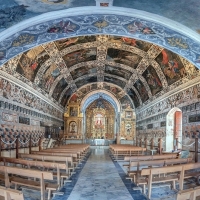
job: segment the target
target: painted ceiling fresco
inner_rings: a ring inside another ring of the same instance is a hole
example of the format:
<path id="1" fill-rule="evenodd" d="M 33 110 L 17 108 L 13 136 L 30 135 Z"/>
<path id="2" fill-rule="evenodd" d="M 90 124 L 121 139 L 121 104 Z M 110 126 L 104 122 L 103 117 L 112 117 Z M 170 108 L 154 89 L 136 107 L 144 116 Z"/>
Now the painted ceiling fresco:
<path id="1" fill-rule="evenodd" d="M 23 20 L 48 12 L 61 10 L 75 7 L 88 6 L 95 6 L 96 4 L 95 0 L 86 0 L 82 1 L 78 0 L 5 0 L 0 0 L 0 11 L 1 15 L 0 26 L 0 30 L 3 30 Z M 148 12 L 162 16 L 176 21 L 196 31 L 200 31 L 200 26 L 197 21 L 200 17 L 200 9 L 198 0 L 191 0 L 171 1 L 149 0 L 148 1 L 144 0 L 128 0 L 124 1 L 118 0 L 113 0 L 113 6 L 123 7 L 127 8 L 131 8 Z"/>
<path id="2" fill-rule="evenodd" d="M 100 36 L 84 36 L 60 40 L 41 45 L 27 51 L 17 56 L 4 64 L 1 70 L 10 74 L 20 80 L 41 90 L 49 96 L 57 101 L 64 106 L 74 92 L 78 91 L 82 94 L 86 94 L 89 91 L 97 89 L 97 84 L 102 83 L 104 89 L 114 93 L 118 99 L 124 103 L 124 107 L 133 101 L 134 105 L 131 107 L 136 107 L 146 104 L 164 94 L 168 91 L 173 90 L 183 83 L 182 80 L 191 80 L 200 74 L 196 72 L 199 70 L 193 65 L 183 58 L 157 45 L 142 41 L 124 37 L 114 36 L 102 35 Z M 115 86 L 111 88 L 110 84 Z M 128 94 L 127 98 L 124 94 Z M 88 87 L 82 87 L 86 85 Z"/>

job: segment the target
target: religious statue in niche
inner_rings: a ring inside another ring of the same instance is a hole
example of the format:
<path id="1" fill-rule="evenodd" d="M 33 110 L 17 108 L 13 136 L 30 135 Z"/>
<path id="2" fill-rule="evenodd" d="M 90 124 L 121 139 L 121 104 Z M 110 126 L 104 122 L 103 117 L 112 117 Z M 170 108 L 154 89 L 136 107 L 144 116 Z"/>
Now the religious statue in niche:
<path id="1" fill-rule="evenodd" d="M 98 113 L 95 117 L 95 129 L 104 129 L 104 119 L 103 115 L 99 114 Z"/>
<path id="2" fill-rule="evenodd" d="M 77 126 L 76 122 L 72 121 L 71 123 L 70 121 L 69 128 L 70 126 L 70 131 L 68 132 L 73 133 L 77 133 Z"/>
<path id="3" fill-rule="evenodd" d="M 126 111 L 125 114 L 125 118 L 132 118 L 132 111 Z"/>
<path id="4" fill-rule="evenodd" d="M 78 108 L 76 107 L 70 107 L 70 116 L 72 116 L 77 117 L 78 115 Z"/>
<path id="5" fill-rule="evenodd" d="M 126 124 L 125 128 L 126 126 L 126 134 L 129 135 L 131 134 L 131 128 L 132 128 L 130 124 Z"/>

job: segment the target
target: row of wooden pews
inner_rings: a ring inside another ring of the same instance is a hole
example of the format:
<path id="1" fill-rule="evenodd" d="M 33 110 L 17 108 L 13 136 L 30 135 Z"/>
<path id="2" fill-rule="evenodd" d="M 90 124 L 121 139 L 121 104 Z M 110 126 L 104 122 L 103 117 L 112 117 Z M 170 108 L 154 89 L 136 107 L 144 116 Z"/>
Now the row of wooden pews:
<path id="1" fill-rule="evenodd" d="M 139 147 L 131 145 L 115 144 L 111 144 L 113 145 L 109 145 L 109 150 L 111 155 L 114 160 L 123 160 L 125 156 L 131 156 L 140 155 L 144 155 L 144 154 L 146 150 L 146 148 Z"/>
<path id="2" fill-rule="evenodd" d="M 79 164 L 81 164 L 89 153 L 90 149 L 89 145 L 85 144 L 79 144 L 75 145 L 73 144 L 71 145 L 64 145 L 53 149 L 49 149 L 33 152 L 30 154 L 18 154 L 18 158 L 0 157 L 1 166 L 0 167 L 0 180 L 4 182 L 6 188 L 10 188 L 11 185 L 15 185 L 15 190 L 19 186 L 24 186 L 36 189 L 40 189 L 41 193 L 41 200 L 51 199 L 51 196 L 57 194 L 61 195 L 64 194 L 58 191 L 63 185 L 64 181 L 72 181 L 69 180 L 71 176 L 75 171 Z M 48 192 L 48 197 L 45 197 L 45 191 Z M 56 179 L 56 184 L 54 180 L 54 179 Z"/>
<path id="3" fill-rule="evenodd" d="M 124 160 L 129 162 L 128 165 L 126 164 L 123 166 L 127 167 L 127 179 L 130 179 L 139 186 L 143 186 L 143 193 L 146 194 L 146 186 L 148 189 L 148 198 L 151 199 L 152 187 L 153 183 L 161 183 L 170 182 L 173 189 L 177 189 L 175 183 L 178 182 L 179 186 L 179 192 L 177 196 L 177 200 L 185 200 L 189 199 L 191 200 L 196 199 L 197 194 L 200 194 L 200 188 L 194 188 L 187 190 L 183 190 L 184 180 L 188 178 L 195 177 L 197 178 L 197 185 L 198 183 L 198 179 L 200 175 L 200 163 L 194 163 L 191 158 L 181 158 L 175 154 L 166 154 L 168 155 L 163 155 L 141 156 L 128 156 L 124 157 Z"/>

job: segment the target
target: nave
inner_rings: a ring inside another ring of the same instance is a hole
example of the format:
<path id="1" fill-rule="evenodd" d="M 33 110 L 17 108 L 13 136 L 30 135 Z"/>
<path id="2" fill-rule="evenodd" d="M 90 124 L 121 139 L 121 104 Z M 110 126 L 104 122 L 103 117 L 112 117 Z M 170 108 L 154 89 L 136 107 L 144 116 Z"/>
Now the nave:
<path id="1" fill-rule="evenodd" d="M 86 162 L 82 164 L 82 169 L 76 169 L 77 174 L 73 175 L 72 178 L 73 181 L 70 183 L 66 183 L 61 190 L 65 194 L 61 196 L 56 195 L 53 200 L 111 200 L 125 200 L 123 199 L 130 200 L 146 200 L 146 197 L 143 195 L 141 193 L 134 184 L 129 181 L 131 180 L 126 180 L 126 173 L 118 163 L 113 161 L 110 156 L 107 148 L 103 147 L 92 148 L 89 156 Z M 137 190 L 132 190 L 134 186 Z"/>

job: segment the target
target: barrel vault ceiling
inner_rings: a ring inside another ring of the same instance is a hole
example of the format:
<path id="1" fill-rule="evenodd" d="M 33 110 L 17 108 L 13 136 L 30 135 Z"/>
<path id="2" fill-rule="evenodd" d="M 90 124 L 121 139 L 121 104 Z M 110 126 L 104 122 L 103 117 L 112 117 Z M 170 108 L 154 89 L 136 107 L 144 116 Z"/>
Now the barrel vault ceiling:
<path id="1" fill-rule="evenodd" d="M 163 95 L 167 92 L 172 91 L 182 84 L 187 82 L 199 76 L 198 69 L 185 59 L 174 53 L 168 50 L 153 44 L 139 40 L 125 37 L 104 35 L 92 36 L 82 36 L 63 39 L 41 45 L 33 48 L 17 56 L 10 60 L 1 67 L 2 71 L 11 75 L 17 79 L 29 85 L 32 85 L 34 89 L 39 88 L 40 92 L 57 102 L 64 107 L 72 94 L 80 99 L 88 92 L 98 89 L 103 89 L 108 90 L 120 99 L 129 97 L 134 104 L 133 107 L 137 108 L 150 102 Z"/>

